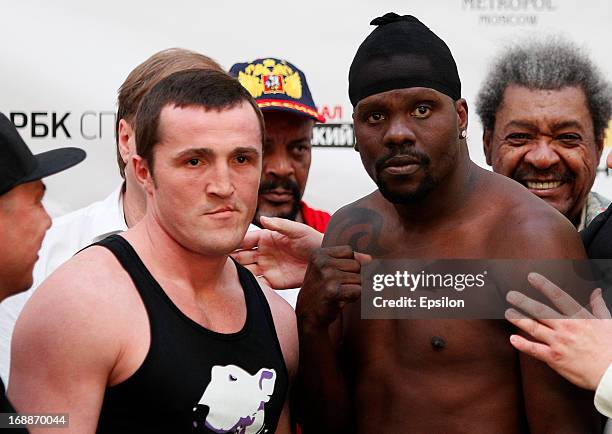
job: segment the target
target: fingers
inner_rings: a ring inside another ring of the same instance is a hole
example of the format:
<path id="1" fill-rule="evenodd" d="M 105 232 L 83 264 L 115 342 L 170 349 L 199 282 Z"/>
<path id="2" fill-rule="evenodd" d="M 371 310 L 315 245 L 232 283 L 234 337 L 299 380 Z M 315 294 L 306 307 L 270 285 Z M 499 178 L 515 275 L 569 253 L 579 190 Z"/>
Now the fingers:
<path id="1" fill-rule="evenodd" d="M 338 246 L 322 248 L 320 249 L 320 253 L 325 254 L 333 258 L 342 259 L 355 259 L 355 253 L 351 247 L 347 245 L 342 246 Z"/>
<path id="2" fill-rule="evenodd" d="M 255 248 L 259 243 L 259 241 L 264 231 L 262 230 L 256 230 L 252 231 L 248 231 L 240 244 L 239 249 L 247 250 Z"/>
<path id="3" fill-rule="evenodd" d="M 312 263 L 317 269 L 325 270 L 324 277 L 337 277 L 339 276 L 346 277 L 350 275 L 352 279 L 359 279 L 352 282 L 343 282 L 346 283 L 360 283 L 360 277 L 361 265 L 353 251 L 350 246 L 335 246 L 337 247 L 322 248 L 316 251 L 313 256 Z"/>
<path id="4" fill-rule="evenodd" d="M 311 264 L 319 273 L 315 279 L 317 284 L 322 284 L 328 288 L 328 294 L 334 299 L 340 302 L 353 301 L 361 295 L 361 265 L 359 261 L 354 258 L 352 249 L 348 246 L 335 246 L 337 247 L 323 248 L 318 250 L 313 257 Z"/>
<path id="5" fill-rule="evenodd" d="M 347 303 L 351 303 L 359 299 L 361 295 L 361 285 L 357 284 L 345 284 L 341 286 L 337 298 L 341 308 Z"/>
<path id="6" fill-rule="evenodd" d="M 263 273 L 258 264 L 251 264 L 247 265 L 244 265 L 244 267 L 248 269 L 252 274 L 259 278 L 259 277 L 263 277 Z"/>
<path id="7" fill-rule="evenodd" d="M 256 264 L 257 262 L 258 250 L 241 250 L 239 251 L 234 251 L 231 255 L 237 262 L 244 266 L 252 264 Z"/>
<path id="8" fill-rule="evenodd" d="M 302 323 L 311 321 L 316 327 L 327 326 L 338 318 L 343 308 L 349 303 L 353 303 L 361 297 L 361 264 L 359 259 L 367 259 L 367 255 L 360 255 L 354 252 L 350 246 L 335 246 L 316 249 L 310 260 L 300 293 L 297 309 Z"/>
<path id="9" fill-rule="evenodd" d="M 550 343 L 553 335 L 553 330 L 545 325 L 535 320 L 525 317 L 515 310 L 513 309 L 508 309 L 505 313 L 505 318 L 518 328 L 540 341 L 546 343 Z"/>
<path id="10" fill-rule="evenodd" d="M 371 255 L 358 252 L 354 252 L 354 257 L 362 266 L 367 264 L 372 261 L 372 259 Z"/>
<path id="11" fill-rule="evenodd" d="M 602 295 L 602 291 L 600 288 L 596 288 L 591 294 L 590 299 L 590 304 L 594 317 L 600 319 L 612 319 L 609 309 L 607 307 Z"/>
<path id="12" fill-rule="evenodd" d="M 307 225 L 290 220 L 282 218 L 277 217 L 273 217 L 261 216 L 260 221 L 261 225 L 266 229 L 277 231 L 286 235 L 297 232 L 299 232 L 302 227 Z"/>
<path id="13" fill-rule="evenodd" d="M 563 318 L 563 316 L 551 308 L 516 291 L 509 291 L 506 296 L 506 300 L 511 304 L 518 308 L 532 317 L 537 319 L 543 323 L 548 325 L 550 319 L 556 319 Z"/>
<path id="14" fill-rule="evenodd" d="M 360 298 L 362 290 L 361 283 L 361 275 L 357 272 L 346 272 L 336 271 L 334 278 L 337 285 L 332 297 L 341 309 L 345 304 L 354 302 Z"/>
<path id="15" fill-rule="evenodd" d="M 341 271 L 353 274 L 359 274 L 361 269 L 360 263 L 353 259 L 334 259 L 330 261 L 330 265 Z"/>
<path id="16" fill-rule="evenodd" d="M 266 217 L 262 216 L 260 219 L 261 225 L 266 229 L 273 230 L 278 232 L 291 238 L 298 238 L 307 235 L 316 235 L 316 237 L 320 239 L 319 244 L 320 245 L 324 235 L 309 226 L 305 224 L 282 218 L 274 217 Z"/>
<path id="17" fill-rule="evenodd" d="M 338 271 L 335 278 L 341 285 L 350 285 L 352 284 L 361 286 L 361 277 L 360 273 L 356 272 L 350 272 Z"/>
<path id="18" fill-rule="evenodd" d="M 518 335 L 510 335 L 510 342 L 516 349 L 537 359 L 546 363 L 550 363 L 552 361 L 552 357 L 550 348 L 546 345 L 530 341 Z"/>
<path id="19" fill-rule="evenodd" d="M 583 309 L 583 307 L 564 291 L 544 277 L 537 273 L 529 273 L 528 278 L 529 283 L 545 295 L 560 311 L 562 313 L 569 316 L 573 316 Z"/>

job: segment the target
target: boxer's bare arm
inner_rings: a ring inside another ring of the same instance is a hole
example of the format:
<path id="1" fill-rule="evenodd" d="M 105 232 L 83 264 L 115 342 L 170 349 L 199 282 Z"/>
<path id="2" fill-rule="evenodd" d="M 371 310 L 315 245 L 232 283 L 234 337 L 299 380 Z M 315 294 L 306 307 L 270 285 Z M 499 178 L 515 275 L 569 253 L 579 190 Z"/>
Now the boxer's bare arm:
<path id="1" fill-rule="evenodd" d="M 592 393 L 573 386 L 545 364 L 521 352 L 519 356 L 526 414 L 531 433 L 551 433 L 600 432 L 600 420 L 592 405 L 593 398 Z M 586 255 L 582 244 L 578 235 L 570 223 L 561 218 L 557 220 L 532 218 L 523 224 L 513 242 L 513 248 L 522 253 L 523 257 L 549 259 L 553 258 L 566 259 L 585 259 Z"/>
<path id="2" fill-rule="evenodd" d="M 300 360 L 300 375 L 298 380 L 300 420 L 304 434 L 319 433 L 324 434 L 349 432 L 350 403 L 345 379 L 339 361 L 339 350 L 341 334 L 341 318 L 326 328 L 311 327 L 301 323 L 299 329 L 301 355 Z"/>
<path id="3" fill-rule="evenodd" d="M 291 434 L 291 428 L 289 406 L 290 388 L 297 373 L 299 354 L 299 350 L 297 328 L 295 313 L 292 308 L 286 301 L 276 294 L 274 290 L 266 286 L 262 285 L 262 289 L 265 295 L 271 310 L 275 327 L 289 376 L 290 386 L 282 412 L 276 430 L 276 434 Z"/>
<path id="4" fill-rule="evenodd" d="M 105 249 L 95 247 L 82 252 L 62 266 L 41 285 L 25 307 L 16 325 L 13 338 L 10 383 L 8 395 L 20 413 L 69 413 L 70 433 L 88 433 L 95 432 L 105 389 L 112 380 L 113 371 L 124 349 L 121 343 L 122 330 L 129 330 L 121 320 L 122 303 L 124 299 L 113 283 L 116 279 L 108 271 L 102 272 L 108 262 L 114 260 Z M 56 432 L 40 428 L 33 428 L 31 433 Z"/>
<path id="5" fill-rule="evenodd" d="M 347 245 L 349 240 L 341 235 L 334 228 L 345 219 L 345 212 L 351 208 L 347 206 L 333 216 L 323 242 L 324 248 L 317 250 L 311 259 L 298 300 L 297 311 L 300 342 L 300 375 L 299 382 L 303 429 L 304 433 L 341 433 L 350 431 L 350 401 L 348 395 L 346 382 L 340 365 L 340 345 L 342 325 L 342 310 L 347 303 L 355 302 L 361 294 L 360 263 L 366 260 L 365 255 L 356 254 L 353 249 Z"/>

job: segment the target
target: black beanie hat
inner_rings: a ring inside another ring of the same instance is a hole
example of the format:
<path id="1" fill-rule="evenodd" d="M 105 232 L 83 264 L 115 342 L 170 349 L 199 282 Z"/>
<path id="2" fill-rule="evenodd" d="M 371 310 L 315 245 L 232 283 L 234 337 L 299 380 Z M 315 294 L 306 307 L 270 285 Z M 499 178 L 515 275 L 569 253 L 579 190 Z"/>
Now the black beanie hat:
<path id="1" fill-rule="evenodd" d="M 362 99 L 375 94 L 397 89 L 416 87 L 427 87 L 445 94 L 457 101 L 461 96 L 461 84 L 454 59 L 447 44 L 416 18 L 410 15 L 400 16 L 394 13 L 388 13 L 375 19 L 369 24 L 377 26 L 359 47 L 351 65 L 349 73 L 349 97 L 353 107 Z"/>

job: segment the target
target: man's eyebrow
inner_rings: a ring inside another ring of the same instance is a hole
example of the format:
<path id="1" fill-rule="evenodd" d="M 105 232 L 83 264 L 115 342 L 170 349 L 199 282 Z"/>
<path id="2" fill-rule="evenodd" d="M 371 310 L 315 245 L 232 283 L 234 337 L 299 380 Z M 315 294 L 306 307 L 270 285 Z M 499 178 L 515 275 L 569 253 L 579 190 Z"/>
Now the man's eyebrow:
<path id="1" fill-rule="evenodd" d="M 196 156 L 209 157 L 215 154 L 213 150 L 209 148 L 190 148 L 185 150 L 184 150 L 175 155 L 174 159 L 180 159 L 188 157 L 198 157 Z"/>
<path id="2" fill-rule="evenodd" d="M 290 141 L 287 145 L 291 145 L 304 144 L 306 141 L 309 145 L 310 144 L 312 140 L 310 136 L 306 135 L 303 136 Z"/>
<path id="3" fill-rule="evenodd" d="M 259 155 L 261 154 L 260 150 L 255 147 L 248 146 L 244 146 L 242 147 L 238 147 L 233 150 L 232 153 L 236 155 L 237 154 L 244 154 Z"/>
<path id="4" fill-rule="evenodd" d="M 190 148 L 177 153 L 174 157 L 175 160 L 180 160 L 185 158 L 204 157 L 214 157 L 216 153 L 214 149 L 208 148 Z M 242 146 L 236 148 L 231 151 L 233 155 L 241 154 L 245 154 L 260 155 L 261 152 L 255 147 L 249 146 Z"/>
<path id="5" fill-rule="evenodd" d="M 568 120 L 566 121 L 562 121 L 556 122 L 552 124 L 552 130 L 558 130 L 568 128 L 574 128 L 582 131 L 583 130 L 583 126 L 580 122 L 573 120 Z"/>
<path id="6" fill-rule="evenodd" d="M 382 109 L 384 102 L 382 98 L 358 104 L 356 108 L 355 109 L 356 112 L 361 112 L 376 109 Z"/>
<path id="7" fill-rule="evenodd" d="M 506 125 L 506 129 L 508 127 L 516 127 L 525 129 L 530 130 L 532 131 L 537 129 L 537 128 L 532 122 L 519 120 L 512 120 Z"/>

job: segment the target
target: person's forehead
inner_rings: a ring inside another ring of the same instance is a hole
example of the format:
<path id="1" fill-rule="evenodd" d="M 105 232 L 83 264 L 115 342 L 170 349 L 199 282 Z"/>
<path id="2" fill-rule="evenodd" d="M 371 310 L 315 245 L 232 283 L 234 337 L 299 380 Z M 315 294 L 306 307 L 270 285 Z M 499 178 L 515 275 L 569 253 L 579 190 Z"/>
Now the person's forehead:
<path id="1" fill-rule="evenodd" d="M 273 109 L 266 110 L 262 110 L 266 127 L 278 128 L 282 126 L 303 127 L 309 126 L 314 124 L 314 120 L 307 116 L 298 115 L 298 114 L 290 112 Z"/>
<path id="2" fill-rule="evenodd" d="M 0 200 L 7 203 L 9 202 L 13 204 L 31 202 L 32 199 L 42 195 L 46 189 L 45 184 L 40 180 L 35 180 L 29 182 L 17 185 L 7 192 L 1 195 L 0 196 Z"/>
<path id="3" fill-rule="evenodd" d="M 580 86 L 571 86 L 553 90 L 549 89 L 533 89 L 512 84 L 505 89 L 497 114 L 504 116 L 510 120 L 530 117 L 542 121 L 548 121 L 571 120 L 579 122 L 591 122 L 590 113 L 585 93 Z"/>
<path id="4" fill-rule="evenodd" d="M 259 122 L 254 110 L 249 104 L 245 103 L 231 108 L 218 110 L 197 106 L 177 107 L 173 105 L 165 106 L 162 110 L 158 129 L 159 139 L 159 144 L 170 152 L 177 152 L 190 147 L 199 148 L 204 147 L 220 151 L 235 146 L 251 145 L 261 148 L 261 134 Z"/>
<path id="5" fill-rule="evenodd" d="M 295 114 L 276 111 L 263 111 L 266 131 L 266 143 L 279 141 L 288 142 L 299 139 L 307 138 L 309 139 L 312 134 L 314 124 L 314 120 L 308 117 Z"/>
<path id="6" fill-rule="evenodd" d="M 210 108 L 199 105 L 189 105 L 181 107 L 171 103 L 164 106 L 161 111 L 159 118 L 159 123 L 162 134 L 165 132 L 200 132 L 215 131 L 218 129 L 224 129 L 237 132 L 244 131 L 248 131 L 254 127 L 259 128 L 259 122 L 254 109 L 245 101 L 226 108 Z"/>

